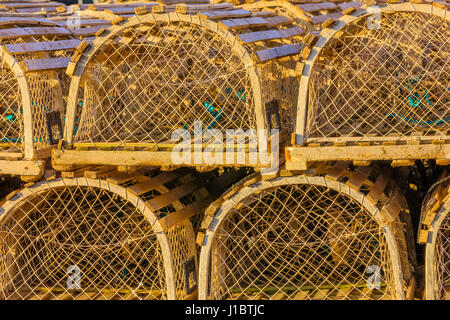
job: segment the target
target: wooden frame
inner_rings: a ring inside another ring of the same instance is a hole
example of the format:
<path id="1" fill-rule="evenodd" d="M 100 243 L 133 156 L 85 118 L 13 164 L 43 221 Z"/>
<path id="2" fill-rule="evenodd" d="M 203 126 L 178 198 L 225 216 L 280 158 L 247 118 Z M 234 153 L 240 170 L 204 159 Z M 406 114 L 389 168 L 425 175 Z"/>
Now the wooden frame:
<path id="1" fill-rule="evenodd" d="M 435 135 L 429 135 L 425 136 L 419 135 L 404 136 L 393 134 L 385 136 L 337 137 L 307 137 L 307 130 L 308 106 L 310 93 L 309 89 L 312 70 L 321 52 L 333 38 L 339 36 L 344 29 L 370 16 L 375 12 L 382 14 L 401 12 L 416 12 L 429 14 L 450 21 L 450 15 L 445 5 L 433 2 L 432 4 L 407 2 L 403 3 L 390 3 L 369 8 L 356 10 L 344 16 L 323 30 L 319 38 L 304 64 L 302 76 L 300 80 L 299 99 L 299 105 L 297 114 L 296 131 L 292 136 L 292 147 L 286 149 L 287 169 L 296 170 L 303 170 L 307 168 L 309 163 L 316 161 L 349 160 L 361 165 L 366 165 L 375 160 L 393 160 L 392 165 L 411 165 L 415 159 L 436 159 L 438 164 L 447 165 L 450 161 L 450 137 L 448 129 L 440 132 L 436 131 Z"/>
<path id="2" fill-rule="evenodd" d="M 378 223 L 383 231 L 386 242 L 389 249 L 394 291 L 394 299 L 412 298 L 414 290 L 414 281 L 409 265 L 415 263 L 414 245 L 411 241 L 411 223 L 406 222 L 407 236 L 398 222 L 401 216 L 403 221 L 408 221 L 410 215 L 406 211 L 406 202 L 399 190 L 393 191 L 391 195 L 383 195 L 383 189 L 393 182 L 388 182 L 390 176 L 382 174 L 373 182 L 372 187 L 368 187 L 368 178 L 373 169 L 361 168 L 354 171 L 348 171 L 347 165 L 341 163 L 331 167 L 321 165 L 310 169 L 302 175 L 283 176 L 268 180 L 263 180 L 257 175 L 250 176 L 231 188 L 218 200 L 207 209 L 205 219 L 202 225 L 204 231 L 198 234 L 197 243 L 201 245 L 200 258 L 199 299 L 206 299 L 210 297 L 209 288 L 212 248 L 217 232 L 228 218 L 233 210 L 239 210 L 245 203 L 245 199 L 283 186 L 298 185 L 319 186 L 329 188 L 345 195 L 361 204 L 372 216 Z M 234 298 L 238 299 L 249 298 L 244 292 Z M 293 299 L 311 299 L 304 295 L 298 295 Z M 293 298 L 285 295 L 284 298 Z"/>

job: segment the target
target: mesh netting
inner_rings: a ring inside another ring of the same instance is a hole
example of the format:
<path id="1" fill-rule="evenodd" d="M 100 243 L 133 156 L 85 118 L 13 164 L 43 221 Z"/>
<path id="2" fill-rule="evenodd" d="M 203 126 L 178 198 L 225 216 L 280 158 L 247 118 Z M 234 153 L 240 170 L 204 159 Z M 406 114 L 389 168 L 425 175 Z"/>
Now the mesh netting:
<path id="1" fill-rule="evenodd" d="M 0 237 L 0 297 L 7 299 L 162 299 L 167 297 L 165 278 L 161 249 L 157 237 L 150 224 L 132 204 L 112 192 L 97 188 L 76 186 L 67 186 L 42 191 L 23 201 L 6 216 L 1 216 Z"/>
<path id="2" fill-rule="evenodd" d="M 63 70 L 53 70 L 36 72 L 26 74 L 26 80 L 31 101 L 33 137 L 34 148 L 39 149 L 55 143 L 57 139 L 61 138 L 62 132 L 59 132 L 58 124 L 55 125 L 51 119 L 53 111 L 59 111 L 60 125 L 62 124 L 65 102 L 67 98 L 70 80 Z M 0 89 L 3 95 L 0 97 L 1 109 L 1 134 L 0 151 L 6 151 L 19 152 L 23 151 L 24 140 L 22 95 L 21 91 L 25 88 L 20 88 L 15 75 L 5 63 L 2 63 L 0 71 Z M 18 54 L 13 57 L 18 62 L 28 60 L 57 57 L 68 57 L 72 55 L 72 50 L 61 50 L 48 53 L 34 53 Z M 26 41 L 20 38 L 3 40 L 1 44 L 17 44 L 31 42 L 54 41 L 64 37 L 48 35 L 47 36 L 33 37 L 32 40 L 25 37 Z M 51 132 L 47 129 L 50 123 Z"/>
<path id="3" fill-rule="evenodd" d="M 3 61 L 0 65 L 0 107 L 1 113 L 0 136 L 1 140 L 0 145 L 0 152 L 19 152 L 23 151 L 22 139 L 23 135 L 23 116 L 21 110 L 21 98 L 19 86 L 16 78 L 12 70 Z"/>
<path id="4" fill-rule="evenodd" d="M 362 19 L 347 26 L 338 38 L 333 40 L 322 50 L 313 67 L 309 87 L 309 106 L 306 137 L 313 138 L 387 136 L 392 135 L 400 137 L 419 131 L 424 135 L 438 134 L 435 130 L 441 130 L 441 135 L 450 128 L 450 102 L 449 98 L 450 76 L 450 44 L 448 40 L 449 24 L 442 18 L 423 13 L 407 12 L 382 14 L 379 28 L 368 26 L 372 23 L 367 19 Z"/>
<path id="5" fill-rule="evenodd" d="M 442 224 L 437 236 L 436 245 L 436 255 L 435 257 L 436 261 L 435 266 L 438 277 L 437 287 L 438 296 L 440 299 L 444 299 L 449 300 L 450 298 L 450 216 L 448 213 Z"/>
<path id="6" fill-rule="evenodd" d="M 326 187 L 311 185 L 287 185 L 264 191 L 258 194 L 252 194 L 231 211 L 219 227 L 212 242 L 209 298 L 218 299 L 379 299 L 393 298 L 392 270 L 386 241 L 381 227 L 367 210 L 358 202 L 343 194 Z M 370 287 L 368 281 L 375 286 Z"/>
<path id="7" fill-rule="evenodd" d="M 182 22 L 158 23 L 127 28 L 107 41 L 90 60 L 84 71 L 83 93 L 77 93 L 83 98 L 76 104 L 82 107 L 79 127 L 75 133 L 75 142 L 116 142 L 123 146 L 128 142 L 140 142 L 159 143 L 170 139 L 173 131 L 177 129 L 186 129 L 193 133 L 194 121 L 202 121 L 204 129 L 212 128 L 224 131 L 231 128 L 255 128 L 255 120 L 252 93 L 248 73 L 240 58 L 219 35 L 197 25 Z"/>

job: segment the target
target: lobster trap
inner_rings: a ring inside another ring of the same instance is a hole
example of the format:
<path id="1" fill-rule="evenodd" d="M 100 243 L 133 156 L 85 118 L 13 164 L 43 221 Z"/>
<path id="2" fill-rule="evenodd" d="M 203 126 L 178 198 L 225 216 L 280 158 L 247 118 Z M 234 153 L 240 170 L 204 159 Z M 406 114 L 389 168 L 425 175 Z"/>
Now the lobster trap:
<path id="1" fill-rule="evenodd" d="M 415 265 L 414 243 L 410 218 L 405 201 L 396 185 L 379 170 L 372 168 L 354 168 L 342 163 L 330 167 L 322 166 L 310 170 L 303 175 L 280 177 L 270 180 L 261 180 L 259 176 L 250 177 L 223 196 L 221 206 L 216 206 L 204 220 L 205 231 L 201 239 L 199 299 L 289 299 L 298 300 L 321 299 L 400 299 L 411 298 L 414 284 L 411 266 Z"/>
<path id="2" fill-rule="evenodd" d="M 419 4 L 407 2 L 403 3 L 379 5 L 352 11 L 321 32 L 305 63 L 300 83 L 299 104 L 296 132 L 292 138 L 293 147 L 287 153 L 288 169 L 305 168 L 310 162 L 336 160 L 354 161 L 367 165 L 374 160 L 393 161 L 393 165 L 411 165 L 415 159 L 435 159 L 441 165 L 447 164 L 450 159 L 450 125 L 449 74 L 450 48 L 448 39 L 449 17 L 446 5 L 442 3 Z"/>
<path id="3" fill-rule="evenodd" d="M 42 176 L 45 166 L 45 159 L 50 158 L 51 150 L 62 136 L 65 103 L 64 98 L 68 92 L 69 79 L 64 72 L 73 50 L 81 42 L 73 38 L 69 30 L 48 19 L 41 18 L 13 16 L 15 17 L 0 17 L 0 53 L 1 57 L 0 68 L 0 174 L 9 174 L 20 175 L 25 179 L 35 179 Z"/>
<path id="4" fill-rule="evenodd" d="M 241 172 L 229 171 L 219 176 L 214 173 L 199 173 L 183 168 L 168 172 L 162 172 L 154 168 L 144 168 L 132 173 L 117 172 L 114 167 L 93 167 L 70 172 L 74 177 L 40 182 L 10 194 L 0 210 L 0 299 L 115 300 L 168 299 L 194 299 L 197 295 L 198 261 L 195 240 L 195 230 L 198 218 L 209 204 L 226 188 L 241 176 Z"/>
<path id="5" fill-rule="evenodd" d="M 227 147 L 235 152 L 258 148 L 253 139 L 246 136 L 249 129 L 276 129 L 289 132 L 293 130 L 292 120 L 295 110 L 298 87 L 293 56 L 299 54 L 303 47 L 300 43 L 305 31 L 290 20 L 277 16 L 261 17 L 247 10 L 234 8 L 227 4 L 210 5 L 193 6 L 165 6 L 151 7 L 159 13 L 143 14 L 148 9 L 136 10 L 138 15 L 127 19 L 123 18 L 93 41 L 67 70 L 72 76 L 64 143 L 61 149 L 54 151 L 53 165 L 62 170 L 68 165 L 83 165 L 90 164 L 142 166 L 146 165 L 159 166 L 181 165 L 203 167 L 232 166 L 263 166 L 260 162 L 251 163 L 248 156 L 241 162 L 235 158 L 229 161 L 219 153 Z M 194 159 L 192 146 L 198 146 L 202 152 L 208 145 L 214 155 L 220 155 L 211 161 Z M 182 144 L 190 153 L 187 160 L 174 161 L 171 152 Z M 227 139 L 227 130 L 236 130 L 231 141 Z M 235 142 L 235 136 L 244 137 L 244 142 Z"/>
<path id="6" fill-rule="evenodd" d="M 447 167 L 433 186 L 425 200 L 422 209 L 421 223 L 419 232 L 418 243 L 426 244 L 425 257 L 425 291 L 424 298 L 430 300 L 441 299 L 446 300 L 450 300 L 450 181 L 449 168 Z"/>

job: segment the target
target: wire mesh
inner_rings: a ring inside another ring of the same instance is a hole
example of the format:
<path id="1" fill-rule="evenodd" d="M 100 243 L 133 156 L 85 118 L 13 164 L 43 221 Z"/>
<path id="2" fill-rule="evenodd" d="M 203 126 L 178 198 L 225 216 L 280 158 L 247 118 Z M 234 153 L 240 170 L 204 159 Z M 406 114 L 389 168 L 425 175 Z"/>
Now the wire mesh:
<path id="1" fill-rule="evenodd" d="M 344 194 L 323 186 L 305 184 L 281 186 L 251 194 L 232 209 L 216 231 L 212 244 L 210 277 L 209 298 L 216 299 L 392 299 L 394 295 L 390 254 L 382 228 L 369 212 L 358 202 Z M 370 287 L 369 282 L 375 285 Z"/>
<path id="2" fill-rule="evenodd" d="M 22 98 L 22 94 L 29 94 L 31 102 L 33 142 L 35 149 L 40 149 L 54 143 L 57 139 L 61 138 L 62 133 L 55 130 L 49 132 L 48 128 L 49 118 L 53 111 L 60 111 L 60 121 L 62 121 L 65 107 L 64 102 L 67 98 L 70 79 L 64 71 L 58 70 L 45 71 L 26 73 L 25 77 L 28 87 L 26 92 L 22 91 L 26 89 L 18 85 L 17 76 L 9 67 L 6 62 L 2 62 L 0 73 L 1 80 L 0 87 L 2 91 L 1 103 L 2 103 L 0 135 L 1 134 L 0 151 L 17 152 L 24 152 L 24 129 L 23 116 L 24 110 Z M 17 63 L 27 60 L 57 57 L 68 57 L 72 55 L 72 50 L 61 50 L 47 53 L 26 53 L 18 54 L 13 57 Z M 54 41 L 65 37 L 51 35 L 41 36 L 17 38 L 2 40 L 2 44 L 17 44 L 30 42 Z"/>
<path id="3" fill-rule="evenodd" d="M 309 85 L 309 106 L 307 120 L 306 137 L 319 139 L 342 137 L 362 138 L 371 137 L 390 136 L 400 138 L 419 131 L 422 135 L 445 135 L 450 126 L 449 90 L 450 78 L 450 45 L 448 39 L 449 24 L 445 19 L 430 14 L 415 12 L 390 12 L 381 14 L 379 25 L 372 21 L 370 16 L 350 24 L 322 50 L 313 67 Z"/>
<path id="4" fill-rule="evenodd" d="M 16 205 L 12 211 L 0 217 L 1 224 L 0 229 L 0 296 L 5 299 L 167 299 L 167 289 L 161 248 L 151 224 L 133 204 L 114 193 L 104 189 L 82 186 L 67 186 L 65 187 L 51 188 L 38 192 Z"/>
<path id="5" fill-rule="evenodd" d="M 159 143 L 170 140 L 174 129 L 186 129 L 193 133 L 194 121 L 202 121 L 204 129 L 211 128 L 222 130 L 237 128 L 255 128 L 255 120 L 251 87 L 248 73 L 240 58 L 218 34 L 192 23 L 178 22 L 158 22 L 127 28 L 106 41 L 91 59 L 84 71 L 83 91 L 77 95 L 83 99 L 77 103 L 82 106 L 79 127 L 75 134 L 74 142 L 117 142 L 123 146 L 130 142 Z"/>
<path id="6" fill-rule="evenodd" d="M 0 146 L 0 152 L 23 152 L 23 146 L 20 137 L 23 137 L 23 118 L 21 110 L 20 90 L 19 85 L 12 70 L 8 67 L 6 63 L 3 61 L 0 65 L 0 90 L 1 116 L 0 135 L 1 139 Z"/>

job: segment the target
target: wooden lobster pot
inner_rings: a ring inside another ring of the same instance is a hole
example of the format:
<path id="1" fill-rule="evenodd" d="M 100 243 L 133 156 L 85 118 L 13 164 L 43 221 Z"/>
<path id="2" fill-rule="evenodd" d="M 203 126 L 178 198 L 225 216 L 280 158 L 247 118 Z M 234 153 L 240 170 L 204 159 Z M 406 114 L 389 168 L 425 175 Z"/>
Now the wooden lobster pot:
<path id="1" fill-rule="evenodd" d="M 450 168 L 447 167 L 433 186 L 425 200 L 422 208 L 421 227 L 419 234 L 418 242 L 426 244 L 425 273 L 426 281 L 424 298 L 430 300 L 441 299 L 450 300 L 450 174 L 449 176 Z"/>
<path id="2" fill-rule="evenodd" d="M 2 80 L 0 84 L 0 114 L 1 118 L 0 131 L 0 174 L 7 174 L 20 175 L 26 180 L 31 180 L 41 177 L 45 168 L 45 159 L 50 158 L 50 150 L 62 136 L 62 130 L 65 105 L 64 98 L 67 94 L 69 82 L 64 72 L 73 50 L 81 41 L 73 38 L 71 32 L 67 29 L 48 19 L 16 16 L 12 17 L 0 17 L 0 54 L 1 58 L 0 75 Z"/>
<path id="3" fill-rule="evenodd" d="M 92 179 L 84 177 L 59 179 L 40 182 L 10 195 L 0 211 L 0 297 L 6 299 L 188 299 L 197 295 L 197 257 L 194 233 L 189 217 L 198 212 L 206 192 L 204 185 L 205 181 L 182 170 L 166 173 L 153 170 L 129 174 L 117 173 L 108 175 L 107 179 Z M 87 175 L 106 175 L 105 168 L 97 171 L 89 171 Z"/>
<path id="4" fill-rule="evenodd" d="M 22 12 L 26 5 L 30 5 L 30 9 L 40 9 L 37 2 L 25 3 L 9 3 L 4 4 L 10 9 L 10 5 L 17 5 L 17 11 L 0 12 L 1 76 L 0 90 L 1 94 L 0 125 L 0 174 L 8 174 L 21 175 L 24 180 L 37 180 L 44 172 L 46 159 L 50 158 L 51 152 L 63 134 L 63 125 L 66 102 L 71 78 L 64 72 L 72 55 L 83 39 L 88 42 L 98 29 L 110 26 L 110 20 L 82 15 L 74 16 L 72 12 L 67 12 L 66 6 L 59 7 L 59 12 L 52 13 L 42 12 Z"/>
<path id="5" fill-rule="evenodd" d="M 386 168 L 353 168 L 343 162 L 330 167 L 322 166 L 309 170 L 303 175 L 279 177 L 269 180 L 263 180 L 258 176 L 250 176 L 225 194 L 222 198 L 211 205 L 203 224 L 206 231 L 197 238 L 202 245 L 200 256 L 199 299 L 400 299 L 411 298 L 414 291 L 414 282 L 410 267 L 415 264 L 414 241 L 412 237 L 411 223 L 405 200 L 393 181 L 388 178 Z"/>
<path id="6" fill-rule="evenodd" d="M 91 164 L 141 166 L 147 165 L 160 166 L 182 165 L 201 167 L 234 166 L 263 166 L 258 160 L 252 162 L 245 152 L 245 160 L 225 160 L 225 152 L 210 162 L 190 155 L 180 163 L 173 159 L 172 152 L 182 139 L 190 149 L 194 144 L 204 147 L 194 134 L 212 128 L 220 135 L 218 153 L 223 149 L 227 129 L 243 130 L 276 128 L 292 132 L 297 93 L 296 63 L 292 56 L 298 55 L 304 47 L 299 43 L 306 32 L 290 19 L 270 13 L 252 12 L 242 9 L 234 9 L 231 4 L 152 7 L 152 14 L 144 14 L 149 8 L 136 9 L 137 16 L 118 19 L 113 26 L 98 36 L 69 66 L 67 72 L 73 76 L 68 102 L 68 113 L 63 147 L 52 154 L 53 166 L 64 171 L 71 165 L 86 165 Z M 236 153 L 241 149 L 256 148 L 256 142 L 230 142 L 227 147 Z M 175 137 L 171 134 L 185 130 L 187 136 Z M 204 145 L 213 140 L 204 138 Z M 201 121 L 202 127 L 194 127 Z"/>
<path id="7" fill-rule="evenodd" d="M 373 160 L 384 160 L 393 161 L 393 165 L 411 165 L 415 159 L 436 159 L 439 165 L 450 162 L 450 114 L 448 89 L 450 49 L 448 39 L 449 17 L 447 4 L 439 2 L 417 4 L 406 2 L 374 6 L 350 12 L 322 31 L 305 63 L 300 83 L 296 130 L 292 138 L 294 146 L 287 151 L 287 169 L 305 169 L 309 162 L 336 160 L 354 161 L 361 165 L 367 165 Z"/>

